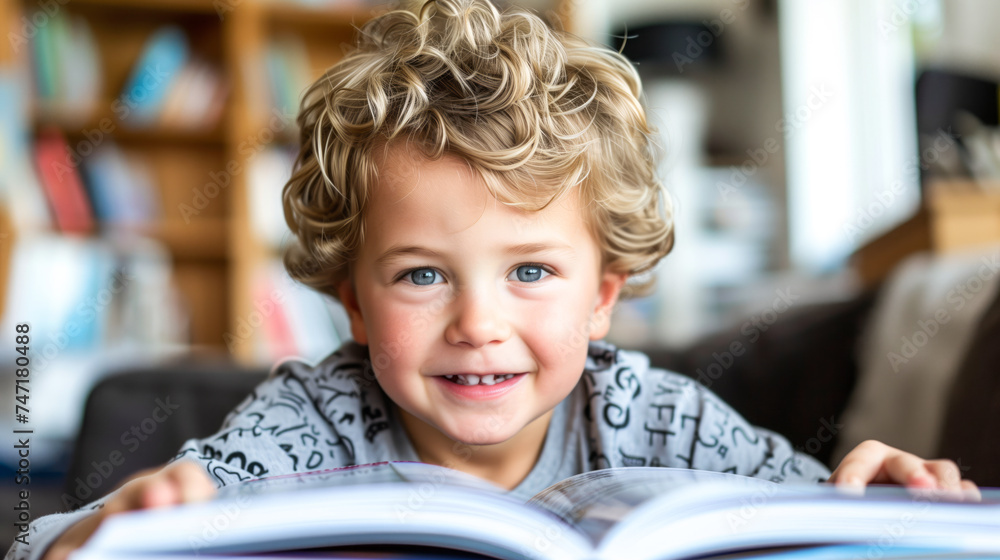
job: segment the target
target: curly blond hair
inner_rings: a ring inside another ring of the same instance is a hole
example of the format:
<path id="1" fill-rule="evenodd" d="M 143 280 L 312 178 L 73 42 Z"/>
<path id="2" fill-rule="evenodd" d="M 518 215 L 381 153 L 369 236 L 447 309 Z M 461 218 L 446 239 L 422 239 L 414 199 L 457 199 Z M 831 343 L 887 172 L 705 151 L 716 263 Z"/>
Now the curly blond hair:
<path id="1" fill-rule="evenodd" d="M 429 0 L 415 11 L 396 10 L 372 19 L 360 29 L 356 46 L 307 90 L 298 117 L 301 145 L 292 176 L 282 191 L 285 219 L 297 239 L 285 252 L 284 263 L 292 278 L 334 297 L 364 239 L 364 216 L 373 186 L 377 184 L 376 150 L 397 139 L 409 142 L 433 160 L 449 153 L 466 160 L 500 202 L 528 211 L 538 211 L 570 189 L 577 189 L 587 214 L 587 224 L 600 246 L 604 269 L 635 275 L 649 271 L 674 245 L 671 205 L 656 175 L 659 152 L 642 106 L 640 78 L 628 60 L 618 53 L 547 26 L 538 16 L 518 9 L 501 13 L 487 0 Z M 643 282 L 629 282 L 621 297 L 643 295 L 654 281 L 650 274 Z"/>

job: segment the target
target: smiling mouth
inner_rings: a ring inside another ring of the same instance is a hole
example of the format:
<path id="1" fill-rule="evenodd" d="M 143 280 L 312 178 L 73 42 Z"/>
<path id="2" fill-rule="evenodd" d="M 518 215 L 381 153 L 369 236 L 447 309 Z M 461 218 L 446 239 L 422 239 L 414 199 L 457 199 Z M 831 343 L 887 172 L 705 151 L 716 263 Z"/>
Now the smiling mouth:
<path id="1" fill-rule="evenodd" d="M 468 374 L 458 374 L 454 375 L 445 375 L 444 378 L 459 385 L 493 385 L 514 378 L 517 374 L 488 374 L 484 375 Z"/>

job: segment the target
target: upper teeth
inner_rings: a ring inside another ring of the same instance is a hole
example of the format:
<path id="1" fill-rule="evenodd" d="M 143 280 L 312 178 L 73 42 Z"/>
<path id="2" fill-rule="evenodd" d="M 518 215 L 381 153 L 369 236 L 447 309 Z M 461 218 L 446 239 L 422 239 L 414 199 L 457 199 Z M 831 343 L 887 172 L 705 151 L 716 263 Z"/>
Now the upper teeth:
<path id="1" fill-rule="evenodd" d="M 459 384 L 468 385 L 478 385 L 476 384 L 492 385 L 513 378 L 516 374 L 505 374 L 501 375 L 491 374 L 484 375 L 468 374 L 459 374 L 457 375 L 445 375 L 446 378 Z"/>

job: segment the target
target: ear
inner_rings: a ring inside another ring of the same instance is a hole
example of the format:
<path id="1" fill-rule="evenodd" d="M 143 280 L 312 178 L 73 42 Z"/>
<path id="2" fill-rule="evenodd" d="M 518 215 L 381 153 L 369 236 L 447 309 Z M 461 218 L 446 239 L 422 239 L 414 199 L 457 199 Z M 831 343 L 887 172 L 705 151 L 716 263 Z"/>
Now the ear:
<path id="1" fill-rule="evenodd" d="M 350 279 L 346 279 L 340 283 L 337 290 L 340 300 L 349 316 L 352 336 L 357 343 L 364 345 L 368 344 L 366 331 L 363 316 L 357 299 L 355 290 Z"/>
<path id="2" fill-rule="evenodd" d="M 627 279 L 627 274 L 606 271 L 601 280 L 598 291 L 595 307 L 591 315 L 591 328 L 589 334 L 590 340 L 598 340 L 606 336 L 609 330 L 612 310 Z"/>

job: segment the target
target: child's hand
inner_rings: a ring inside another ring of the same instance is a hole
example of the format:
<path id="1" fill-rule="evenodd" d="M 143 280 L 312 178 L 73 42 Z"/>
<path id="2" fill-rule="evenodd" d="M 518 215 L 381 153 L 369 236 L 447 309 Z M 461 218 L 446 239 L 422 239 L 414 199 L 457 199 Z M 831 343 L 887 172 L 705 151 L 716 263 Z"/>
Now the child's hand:
<path id="1" fill-rule="evenodd" d="M 911 488 L 944 490 L 964 497 L 976 500 L 981 498 L 977 485 L 971 481 L 962 479 L 958 465 L 950 460 L 925 460 L 919 457 L 874 440 L 869 440 L 860 444 L 845 456 L 828 481 L 839 486 L 862 487 L 869 483 L 879 483 L 898 484 Z"/>
<path id="2" fill-rule="evenodd" d="M 65 560 L 69 554 L 83 545 L 107 517 L 116 513 L 167 506 L 208 499 L 215 495 L 216 488 L 202 467 L 189 460 L 181 460 L 164 467 L 151 469 L 138 473 L 132 477 L 113 495 L 106 501 L 103 507 L 74 525 L 56 540 L 44 555 L 43 560 Z"/>

